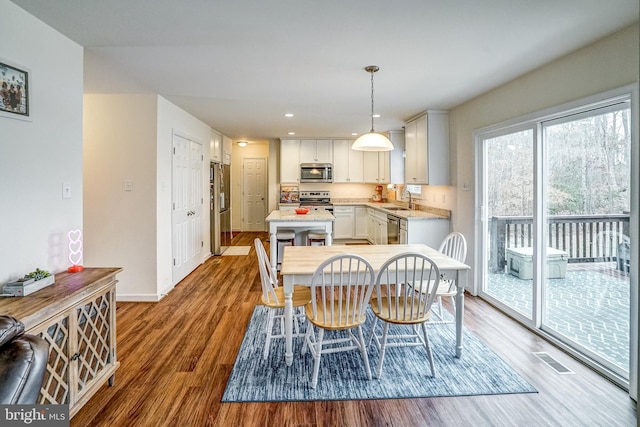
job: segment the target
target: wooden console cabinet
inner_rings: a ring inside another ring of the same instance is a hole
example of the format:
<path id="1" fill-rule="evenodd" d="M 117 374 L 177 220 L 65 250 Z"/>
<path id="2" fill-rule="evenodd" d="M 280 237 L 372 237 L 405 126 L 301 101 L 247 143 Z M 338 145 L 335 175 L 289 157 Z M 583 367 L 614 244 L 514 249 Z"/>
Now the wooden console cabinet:
<path id="1" fill-rule="evenodd" d="M 119 268 L 86 268 L 81 272 L 56 274 L 54 284 L 25 297 L 0 298 L 0 313 L 12 316 L 23 322 L 27 333 L 43 337 L 50 344 L 48 364 L 38 404 L 68 404 L 71 418 L 75 415 L 80 409 L 106 381 L 113 385 L 115 372 L 119 365 L 116 355 L 116 309 L 115 298 L 116 274 L 123 270 Z"/>

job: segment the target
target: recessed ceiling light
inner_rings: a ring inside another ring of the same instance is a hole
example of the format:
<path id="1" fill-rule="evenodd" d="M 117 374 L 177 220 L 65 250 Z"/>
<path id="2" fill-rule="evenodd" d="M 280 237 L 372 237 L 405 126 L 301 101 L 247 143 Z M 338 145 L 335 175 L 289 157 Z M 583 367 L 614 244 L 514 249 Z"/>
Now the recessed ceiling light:
<path id="1" fill-rule="evenodd" d="M 294 117 L 294 114 L 292 113 L 285 113 L 284 116 L 286 117 L 290 117 L 288 118 L 293 117 Z"/>
<path id="2" fill-rule="evenodd" d="M 295 135 L 295 132 L 288 132 L 288 135 Z"/>
<path id="3" fill-rule="evenodd" d="M 357 134 L 359 133 L 354 132 L 350 135 L 355 136 L 359 135 Z"/>
<path id="4" fill-rule="evenodd" d="M 237 143 L 240 147 L 244 147 L 247 146 L 247 142 L 245 141 L 238 141 Z"/>
<path id="5" fill-rule="evenodd" d="M 380 114 L 374 114 L 373 116 L 374 118 L 378 118 L 381 117 Z"/>

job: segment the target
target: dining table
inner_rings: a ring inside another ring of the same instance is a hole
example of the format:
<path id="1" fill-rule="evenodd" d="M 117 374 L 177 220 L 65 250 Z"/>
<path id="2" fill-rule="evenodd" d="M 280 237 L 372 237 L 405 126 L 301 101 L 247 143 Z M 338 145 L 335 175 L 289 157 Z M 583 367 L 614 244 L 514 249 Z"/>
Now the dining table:
<path id="1" fill-rule="evenodd" d="M 435 249 L 423 244 L 393 244 L 389 245 L 345 245 L 323 246 L 285 246 L 280 271 L 282 276 L 285 299 L 285 360 L 287 365 L 291 365 L 293 361 L 293 353 L 292 349 L 293 315 L 292 297 L 294 285 L 310 285 L 314 273 L 321 263 L 333 256 L 344 254 L 353 254 L 361 256 L 370 263 L 376 276 L 385 262 L 393 256 L 405 253 L 419 253 L 428 257 L 435 263 L 439 270 L 441 280 L 452 280 L 456 283 L 455 312 L 456 336 L 455 351 L 456 357 L 461 358 L 463 347 L 462 337 L 464 312 L 464 291 L 470 266 L 445 255 Z"/>

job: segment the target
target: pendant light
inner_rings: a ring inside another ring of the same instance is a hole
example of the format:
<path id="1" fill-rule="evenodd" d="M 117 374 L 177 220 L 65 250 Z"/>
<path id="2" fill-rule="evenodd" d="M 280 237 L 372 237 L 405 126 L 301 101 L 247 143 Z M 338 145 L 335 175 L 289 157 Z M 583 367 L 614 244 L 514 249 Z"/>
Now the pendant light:
<path id="1" fill-rule="evenodd" d="M 351 148 L 355 150 L 364 151 L 390 151 L 394 149 L 393 145 L 388 138 L 381 134 L 374 131 L 374 73 L 380 70 L 378 66 L 373 65 L 365 67 L 365 71 L 371 74 L 371 129 L 369 133 L 363 135 L 356 139 Z"/>

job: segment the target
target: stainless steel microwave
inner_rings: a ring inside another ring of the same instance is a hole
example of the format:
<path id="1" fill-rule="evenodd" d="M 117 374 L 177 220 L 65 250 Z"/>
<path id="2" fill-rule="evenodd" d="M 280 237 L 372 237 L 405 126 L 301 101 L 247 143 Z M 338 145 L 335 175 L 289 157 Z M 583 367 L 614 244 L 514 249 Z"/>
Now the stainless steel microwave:
<path id="1" fill-rule="evenodd" d="M 301 163 L 300 166 L 300 183 L 329 183 L 333 182 L 332 168 L 332 164 L 328 163 Z"/>

